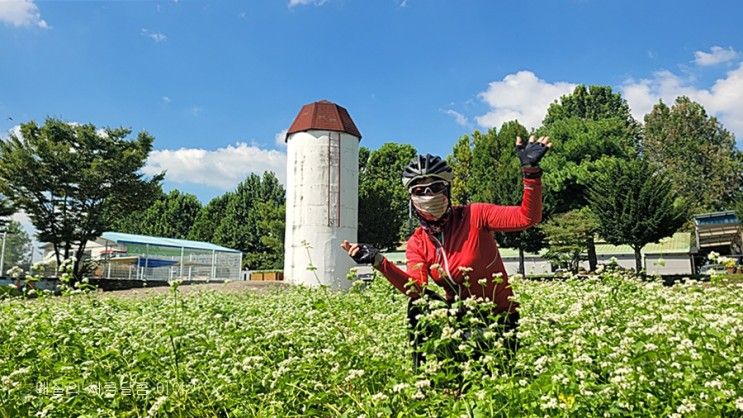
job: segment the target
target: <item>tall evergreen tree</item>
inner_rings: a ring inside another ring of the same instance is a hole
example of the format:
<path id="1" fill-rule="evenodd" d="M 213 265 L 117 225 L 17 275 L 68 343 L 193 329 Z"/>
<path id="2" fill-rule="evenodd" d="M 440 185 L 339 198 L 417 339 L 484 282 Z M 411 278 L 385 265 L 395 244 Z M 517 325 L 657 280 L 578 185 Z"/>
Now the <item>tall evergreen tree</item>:
<path id="1" fill-rule="evenodd" d="M 645 159 L 628 160 L 610 160 L 605 162 L 591 183 L 589 189 L 590 208 L 599 220 L 599 232 L 606 241 L 615 245 L 629 245 L 634 249 L 637 272 L 642 269 L 640 249 L 645 245 L 671 235 L 685 222 L 687 213 L 684 201 L 675 193 L 670 179 L 660 172 L 653 170 Z"/>
<path id="2" fill-rule="evenodd" d="M 661 100 L 645 118 L 645 135 L 643 145 L 644 153 L 653 166 L 671 179 L 673 189 L 688 201 L 694 213 L 717 210 L 733 205 L 743 186 L 743 159 L 740 152 L 736 149 L 734 136 L 722 126 L 716 118 L 708 116 L 704 107 L 684 96 L 680 96 L 670 108 Z"/>

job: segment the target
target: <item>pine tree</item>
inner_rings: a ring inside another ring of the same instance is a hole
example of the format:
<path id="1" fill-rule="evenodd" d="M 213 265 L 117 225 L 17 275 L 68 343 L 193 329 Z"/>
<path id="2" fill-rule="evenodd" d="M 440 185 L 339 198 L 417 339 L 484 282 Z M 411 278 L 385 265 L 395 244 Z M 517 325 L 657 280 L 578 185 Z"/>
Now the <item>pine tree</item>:
<path id="1" fill-rule="evenodd" d="M 642 269 L 640 249 L 645 245 L 671 235 L 685 222 L 687 214 L 685 202 L 673 191 L 671 180 L 659 172 L 652 169 L 644 158 L 629 161 L 617 160 L 606 161 L 590 184 L 588 197 L 591 209 L 599 221 L 599 233 L 608 242 L 615 245 L 629 245 L 634 249 L 637 272 Z"/>

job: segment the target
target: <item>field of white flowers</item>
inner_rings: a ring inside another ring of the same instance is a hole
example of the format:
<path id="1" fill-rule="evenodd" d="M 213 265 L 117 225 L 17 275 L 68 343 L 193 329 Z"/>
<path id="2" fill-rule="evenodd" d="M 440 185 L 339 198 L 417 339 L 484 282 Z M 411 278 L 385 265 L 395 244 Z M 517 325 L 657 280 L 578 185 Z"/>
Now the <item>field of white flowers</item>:
<path id="1" fill-rule="evenodd" d="M 113 417 L 178 416 L 400 416 L 638 416 L 743 416 L 743 284 L 716 285 L 688 283 L 666 288 L 655 282 L 642 282 L 611 272 L 593 278 L 545 282 L 512 280 L 521 304 L 520 348 L 510 367 L 503 367 L 503 350 L 495 349 L 478 359 L 455 363 L 437 355 L 444 345 L 469 354 L 473 341 L 451 323 L 445 307 L 432 306 L 423 322 L 433 322 L 441 337 L 424 345 L 430 359 L 418 373 L 413 373 L 405 324 L 406 299 L 381 279 L 370 287 L 343 294 L 297 288 L 235 294 L 212 291 L 179 294 L 177 288 L 169 294 L 138 299 L 82 294 L 24 300 L 16 298 L 0 301 L 0 416 Z M 459 327 L 475 327 L 482 321 L 473 313 Z M 480 339 L 497 339 L 497 333 L 485 330 Z"/>

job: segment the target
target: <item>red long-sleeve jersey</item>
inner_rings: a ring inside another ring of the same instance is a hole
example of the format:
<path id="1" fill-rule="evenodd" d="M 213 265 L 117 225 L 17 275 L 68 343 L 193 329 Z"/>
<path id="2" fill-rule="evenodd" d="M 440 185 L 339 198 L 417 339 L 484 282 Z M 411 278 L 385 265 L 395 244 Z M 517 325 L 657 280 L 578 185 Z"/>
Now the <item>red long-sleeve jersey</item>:
<path id="1" fill-rule="evenodd" d="M 407 241 L 407 273 L 385 259 L 376 267 L 396 288 L 414 298 L 418 297 L 419 286 L 427 283 L 429 276 L 445 289 L 447 300 L 453 300 L 457 292 L 461 298 L 476 297 L 486 298 L 495 302 L 498 311 L 516 311 L 518 304 L 507 299 L 514 294 L 508 283 L 508 277 L 492 232 L 509 232 L 527 229 L 541 221 L 542 207 L 541 178 L 531 179 L 525 178 L 522 202 L 520 206 L 507 206 L 484 203 L 475 203 L 463 206 L 454 206 L 449 218 L 443 227 L 443 241 L 428 233 L 419 226 Z M 448 284 L 445 275 L 447 271 L 452 280 Z M 409 280 L 414 282 L 412 289 L 406 286 Z M 462 285 L 466 279 L 469 283 L 469 287 Z"/>

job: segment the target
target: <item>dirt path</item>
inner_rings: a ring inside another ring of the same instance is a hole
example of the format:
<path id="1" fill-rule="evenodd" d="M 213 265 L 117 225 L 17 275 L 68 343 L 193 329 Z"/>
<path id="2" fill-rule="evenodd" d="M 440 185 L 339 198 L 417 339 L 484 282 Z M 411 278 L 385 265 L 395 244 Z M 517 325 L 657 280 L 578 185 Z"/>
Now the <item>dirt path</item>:
<path id="1" fill-rule="evenodd" d="M 284 282 L 261 281 L 233 281 L 225 283 L 217 283 L 183 284 L 178 289 L 181 294 L 188 294 L 204 290 L 214 290 L 227 293 L 240 293 L 252 291 L 265 291 L 272 288 L 288 286 Z M 170 286 L 162 286 L 106 291 L 96 292 L 100 297 L 109 297 L 140 298 L 149 296 L 167 294 L 170 290 Z"/>

